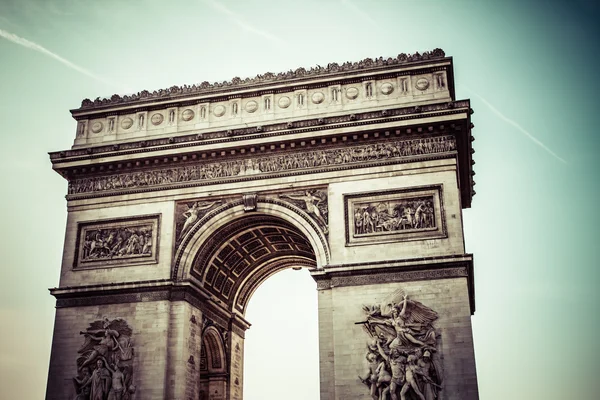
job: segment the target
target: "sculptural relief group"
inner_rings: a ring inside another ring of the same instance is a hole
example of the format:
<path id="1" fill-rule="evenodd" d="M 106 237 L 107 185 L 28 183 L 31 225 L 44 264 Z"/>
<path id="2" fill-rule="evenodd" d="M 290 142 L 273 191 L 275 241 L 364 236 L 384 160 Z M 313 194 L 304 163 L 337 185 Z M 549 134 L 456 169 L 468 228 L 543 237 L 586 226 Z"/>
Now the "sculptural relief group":
<path id="1" fill-rule="evenodd" d="M 456 149 L 456 144 L 453 136 L 442 136 L 438 137 L 407 140 L 323 150 L 318 150 L 274 156 L 267 156 L 227 161 L 200 163 L 178 167 L 86 178 L 78 178 L 69 181 L 68 194 L 74 194 L 164 185 L 232 177 L 241 177 L 251 175 L 289 171 L 319 167 L 327 167 L 353 163 L 368 162 L 452 151 Z"/>
<path id="2" fill-rule="evenodd" d="M 355 235 L 373 234 L 372 233 L 436 228 L 435 221 L 433 197 L 421 197 L 416 198 L 381 202 L 372 202 L 358 203 L 354 205 L 354 231 Z"/>
<path id="3" fill-rule="evenodd" d="M 78 351 L 80 355 L 77 359 L 77 374 L 73 379 L 75 394 L 74 400 L 131 400 L 136 389 L 132 383 L 133 375 L 133 364 L 134 350 L 131 338 L 132 330 L 124 320 L 119 318 L 111 320 L 106 319 L 93 322 L 87 330 L 79 332 L 85 339 L 83 344 Z"/>
<path id="4" fill-rule="evenodd" d="M 436 400 L 442 387 L 442 371 L 438 361 L 437 348 L 438 336 L 433 323 L 438 317 L 436 312 L 417 301 L 412 300 L 400 289 L 382 303 L 363 307 L 367 319 L 361 323 L 372 338 L 367 344 L 366 360 L 367 364 L 363 373 L 358 378 L 366 385 L 373 400 L 409 400 L 413 399 L 428 400 Z"/>
<path id="5" fill-rule="evenodd" d="M 81 251 L 81 261 L 91 261 L 135 257 L 137 256 L 152 255 L 152 225 L 122 227 L 118 227 L 107 229 L 94 229 L 85 231 L 84 241 Z"/>

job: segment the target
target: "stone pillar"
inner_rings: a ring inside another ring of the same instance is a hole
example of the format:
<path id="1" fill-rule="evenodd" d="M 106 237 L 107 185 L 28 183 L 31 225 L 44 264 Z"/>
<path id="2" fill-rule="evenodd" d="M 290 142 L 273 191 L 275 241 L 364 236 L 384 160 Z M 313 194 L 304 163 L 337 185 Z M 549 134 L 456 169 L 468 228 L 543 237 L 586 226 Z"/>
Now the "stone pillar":
<path id="1" fill-rule="evenodd" d="M 174 301 L 170 303 L 168 339 L 167 344 L 167 378 L 166 399 L 198 399 L 200 391 L 200 369 L 199 365 L 201 348 L 201 328 L 198 321 L 202 321 L 202 314 L 200 310 L 185 301 Z"/>

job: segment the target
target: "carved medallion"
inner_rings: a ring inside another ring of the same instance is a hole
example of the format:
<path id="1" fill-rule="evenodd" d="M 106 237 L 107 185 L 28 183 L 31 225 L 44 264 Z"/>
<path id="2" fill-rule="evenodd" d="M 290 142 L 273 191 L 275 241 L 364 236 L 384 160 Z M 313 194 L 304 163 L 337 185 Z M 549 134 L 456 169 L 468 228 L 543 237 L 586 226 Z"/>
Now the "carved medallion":
<path id="1" fill-rule="evenodd" d="M 359 90 L 355 87 L 351 87 L 346 90 L 346 97 L 351 100 L 353 100 L 357 98 L 359 94 Z"/>
<path id="2" fill-rule="evenodd" d="M 121 122 L 121 127 L 126 130 L 132 127 L 133 123 L 133 119 L 128 117 L 125 117 Z"/>
<path id="3" fill-rule="evenodd" d="M 193 119 L 195 114 L 193 110 L 189 109 L 187 109 L 182 112 L 182 119 L 185 121 L 189 121 Z"/>
<path id="4" fill-rule="evenodd" d="M 221 105 L 217 105 L 213 110 L 213 114 L 217 117 L 220 117 L 224 115 L 226 111 L 226 110 L 225 106 Z"/>
<path id="5" fill-rule="evenodd" d="M 389 393 L 392 399 L 400 397 L 433 400 L 437 399 L 442 388 L 443 374 L 437 353 L 437 344 L 440 336 L 433 324 L 438 318 L 438 314 L 430 308 L 417 301 L 410 299 L 403 289 L 399 289 L 379 304 L 367 305 L 363 306 L 363 311 L 367 319 L 356 324 L 362 324 L 370 339 L 367 344 L 366 365 L 359 378 L 369 389 L 370 393 L 383 400 Z"/>
<path id="6" fill-rule="evenodd" d="M 315 104 L 319 104 L 323 102 L 325 97 L 324 98 L 324 94 L 321 92 L 315 92 L 312 96 L 311 98 L 313 103 Z"/>
<path id="7" fill-rule="evenodd" d="M 426 90 L 429 86 L 429 80 L 423 77 L 422 77 L 418 79 L 415 84 L 416 89 L 422 91 Z"/>
<path id="8" fill-rule="evenodd" d="M 245 110 L 249 113 L 254 113 L 258 108 L 258 104 L 256 101 L 252 100 L 250 101 L 248 101 L 245 106 Z"/>
<path id="9" fill-rule="evenodd" d="M 152 124 L 156 126 L 161 124 L 162 123 L 164 119 L 163 115 L 159 113 L 156 113 L 152 115 L 151 120 Z"/>
<path id="10" fill-rule="evenodd" d="M 111 320 L 105 319 L 92 322 L 86 330 L 78 332 L 84 336 L 84 342 L 78 351 L 79 355 L 76 360 L 77 368 L 77 374 L 73 379 L 77 399 L 114 399 L 131 400 L 137 388 L 133 385 L 134 351 L 132 337 L 132 330 L 124 319 L 119 318 Z"/>
<path id="11" fill-rule="evenodd" d="M 97 133 L 101 132 L 103 128 L 103 124 L 101 122 L 97 121 L 92 124 L 91 129 L 93 133 Z"/>
<path id="12" fill-rule="evenodd" d="M 390 83 L 385 83 L 381 86 L 381 90 L 382 94 L 387 95 L 391 94 L 393 92 L 394 88 L 392 84 Z"/>
<path id="13" fill-rule="evenodd" d="M 284 109 L 289 107 L 291 103 L 291 102 L 290 98 L 286 96 L 283 96 L 278 100 L 278 104 L 280 108 Z"/>

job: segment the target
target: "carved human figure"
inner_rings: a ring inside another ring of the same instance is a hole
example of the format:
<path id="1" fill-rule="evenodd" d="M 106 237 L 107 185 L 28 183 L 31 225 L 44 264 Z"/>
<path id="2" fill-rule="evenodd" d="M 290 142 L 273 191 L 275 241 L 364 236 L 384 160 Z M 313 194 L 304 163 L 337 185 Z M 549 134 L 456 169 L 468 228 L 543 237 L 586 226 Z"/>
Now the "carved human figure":
<path id="1" fill-rule="evenodd" d="M 397 349 L 391 350 L 389 357 L 379 341 L 377 341 L 378 350 L 381 356 L 389 363 L 392 374 L 388 391 L 391 395 L 391 400 L 398 400 L 397 393 L 398 389 L 402 387 L 405 381 L 406 357 L 406 353 L 401 352 Z"/>
<path id="2" fill-rule="evenodd" d="M 119 367 L 118 362 L 113 365 L 114 369 L 107 365 L 108 370 L 110 370 L 112 377 L 112 384 L 110 389 L 110 393 L 109 400 L 122 400 L 126 390 L 125 381 L 125 377 L 123 373 Z"/>
<path id="3" fill-rule="evenodd" d="M 355 234 L 359 234 L 363 233 L 363 222 L 361 209 L 357 207 L 355 211 L 354 219 L 355 233 Z"/>
<path id="4" fill-rule="evenodd" d="M 361 381 L 370 388 L 370 395 L 373 400 L 378 400 L 379 396 L 377 391 L 378 371 L 379 364 L 377 354 L 371 351 L 367 353 L 365 357 L 368 363 L 367 370 L 363 376 L 360 375 L 358 376 Z"/>
<path id="5" fill-rule="evenodd" d="M 376 370 L 377 374 L 377 384 L 376 384 L 378 395 L 378 400 L 386 400 L 388 394 L 390 390 L 390 383 L 392 379 L 392 376 L 387 369 L 386 360 L 382 359 L 379 364 Z"/>
<path id="6" fill-rule="evenodd" d="M 185 234 L 193 225 L 198 219 L 199 215 L 199 212 L 208 209 L 212 207 L 216 204 L 220 203 L 220 199 L 216 201 L 200 204 L 199 202 L 195 202 L 189 209 L 182 214 L 186 219 L 181 232 L 180 237 L 183 237 Z"/>
<path id="7" fill-rule="evenodd" d="M 111 377 L 109 372 L 104 366 L 104 362 L 101 358 L 96 361 L 96 368 L 92 374 L 90 381 L 90 400 L 107 400 L 108 398 L 111 382 Z"/>
<path id="8" fill-rule="evenodd" d="M 322 200 L 322 199 L 309 193 L 307 190 L 304 195 L 282 195 L 282 197 L 287 197 L 294 200 L 303 201 L 305 204 L 306 211 L 314 216 L 326 231 L 327 229 L 327 223 L 319 210 L 318 205 Z"/>
<path id="9" fill-rule="evenodd" d="M 108 329 L 108 325 L 106 321 L 105 324 L 104 329 L 96 330 L 89 330 L 86 332 L 79 332 L 86 336 L 86 340 L 95 341 L 99 342 L 93 346 L 93 349 L 87 357 L 85 357 L 79 368 L 80 370 L 87 365 L 93 362 L 96 358 L 101 356 L 104 357 L 108 356 L 108 352 L 118 348 L 118 344 L 117 339 L 120 335 L 118 331 L 110 329 Z"/>
<path id="10" fill-rule="evenodd" d="M 434 400 L 438 398 L 438 393 L 441 388 L 441 377 L 438 368 L 431 358 L 431 352 L 427 349 L 423 354 L 422 358 L 418 360 L 417 364 L 421 370 L 423 383 L 423 394 L 426 400 Z"/>
<path id="11" fill-rule="evenodd" d="M 75 387 L 76 396 L 74 400 L 89 400 L 90 392 L 90 385 L 91 375 L 89 367 L 84 367 L 81 371 L 80 376 L 73 378 L 74 387 Z"/>
<path id="12" fill-rule="evenodd" d="M 417 396 L 422 400 L 426 400 L 423 394 L 420 390 L 417 381 L 417 375 L 423 375 L 418 365 L 416 365 L 417 357 L 413 354 L 408 356 L 406 369 L 405 374 L 405 381 L 400 393 L 401 397 L 401 400 L 406 400 L 406 395 L 411 388 Z"/>

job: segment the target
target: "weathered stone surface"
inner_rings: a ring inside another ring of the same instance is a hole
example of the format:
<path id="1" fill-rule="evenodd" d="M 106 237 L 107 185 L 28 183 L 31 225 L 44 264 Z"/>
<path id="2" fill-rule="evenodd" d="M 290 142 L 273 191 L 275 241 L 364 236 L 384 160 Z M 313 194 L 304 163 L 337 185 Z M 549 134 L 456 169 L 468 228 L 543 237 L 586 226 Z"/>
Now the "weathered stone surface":
<path id="1" fill-rule="evenodd" d="M 438 52 L 330 66 L 322 70 L 299 70 L 282 74 L 267 74 L 255 80 L 235 79 L 226 84 L 206 84 L 82 103 L 82 108 L 71 111 L 78 124 L 73 149 L 50 154 L 54 169 L 68 180 L 68 215 L 59 287 L 51 291 L 58 301 L 47 394 L 48 399 L 70 398 L 85 390 L 86 372 L 76 364 L 77 355 L 114 362 L 118 353 L 134 372 L 127 388 L 130 399 L 242 399 L 244 332 L 250 325 L 243 317 L 248 300 L 259 285 L 282 268 L 310 268 L 319 290 L 320 379 L 322 399 L 373 398 L 358 377 L 365 374 L 367 345 L 377 320 L 401 327 L 403 318 L 364 313 L 362 306 L 380 304 L 399 288 L 409 295 L 410 305 L 421 304 L 437 316 L 425 322 L 426 328 L 411 327 L 414 340 L 424 343 L 406 364 L 428 368 L 429 360 L 438 364 L 437 399 L 477 399 L 477 389 L 470 321 L 474 308 L 472 256 L 465 254 L 461 208 L 470 207 L 473 194 L 470 101 L 453 99 L 452 60 Z M 123 344 L 108 327 L 92 325 L 106 321 L 126 321 L 134 355 L 130 359 L 118 346 Z M 391 371 L 391 351 L 373 358 Z M 81 352 L 82 334 L 91 325 L 97 327 L 87 333 L 92 345 Z M 120 375 L 112 365 L 110 370 L 96 372 L 119 383 Z M 392 346 L 393 335 L 380 344 Z"/>

